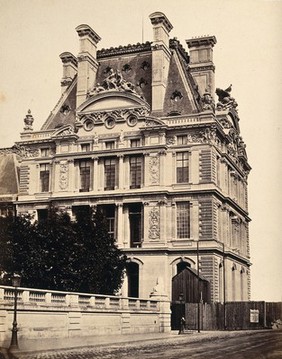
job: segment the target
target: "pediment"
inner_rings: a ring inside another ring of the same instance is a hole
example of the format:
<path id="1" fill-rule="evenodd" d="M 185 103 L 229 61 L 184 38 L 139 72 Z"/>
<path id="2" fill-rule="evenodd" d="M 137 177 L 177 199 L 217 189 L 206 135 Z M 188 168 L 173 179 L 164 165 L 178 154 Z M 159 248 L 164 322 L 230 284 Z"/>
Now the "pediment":
<path id="1" fill-rule="evenodd" d="M 66 137 L 72 136 L 76 136 L 74 127 L 71 125 L 64 125 L 55 130 L 52 134 L 52 138 L 57 137 L 55 138 L 61 137 L 63 137 L 68 136 Z"/>
<path id="2" fill-rule="evenodd" d="M 147 102 L 136 94 L 113 90 L 109 90 L 98 94 L 91 97 L 80 106 L 77 110 L 78 115 L 86 114 L 105 111 L 111 111 L 123 109 L 130 109 L 143 108 L 149 111 L 149 106 Z"/>

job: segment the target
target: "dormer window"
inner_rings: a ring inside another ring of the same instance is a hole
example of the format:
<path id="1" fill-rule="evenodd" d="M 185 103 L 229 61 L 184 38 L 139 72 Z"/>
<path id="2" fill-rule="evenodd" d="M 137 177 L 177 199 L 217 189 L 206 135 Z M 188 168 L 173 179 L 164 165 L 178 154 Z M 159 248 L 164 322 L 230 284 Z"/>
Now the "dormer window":
<path id="1" fill-rule="evenodd" d="M 175 90 L 172 94 L 171 96 L 171 100 L 175 101 L 176 102 L 180 101 L 183 97 L 183 96 L 180 91 Z"/>

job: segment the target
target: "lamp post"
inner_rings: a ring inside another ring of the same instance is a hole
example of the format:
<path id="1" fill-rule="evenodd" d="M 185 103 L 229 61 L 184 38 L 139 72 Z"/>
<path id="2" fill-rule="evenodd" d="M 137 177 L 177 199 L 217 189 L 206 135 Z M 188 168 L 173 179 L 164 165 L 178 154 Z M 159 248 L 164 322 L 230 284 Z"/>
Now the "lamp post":
<path id="1" fill-rule="evenodd" d="M 197 241 L 197 278 L 198 276 L 197 281 L 197 300 L 198 305 L 197 315 L 198 333 L 200 333 L 200 309 L 201 311 L 200 304 L 201 300 L 200 291 L 200 286 L 199 269 L 199 241 Z"/>
<path id="2" fill-rule="evenodd" d="M 14 310 L 13 323 L 12 332 L 11 343 L 9 349 L 10 350 L 20 348 L 18 347 L 17 330 L 18 332 L 17 325 L 17 304 L 18 288 L 20 285 L 21 280 L 21 276 L 17 274 L 14 274 L 12 278 L 12 284 L 15 289 L 14 290 Z"/>

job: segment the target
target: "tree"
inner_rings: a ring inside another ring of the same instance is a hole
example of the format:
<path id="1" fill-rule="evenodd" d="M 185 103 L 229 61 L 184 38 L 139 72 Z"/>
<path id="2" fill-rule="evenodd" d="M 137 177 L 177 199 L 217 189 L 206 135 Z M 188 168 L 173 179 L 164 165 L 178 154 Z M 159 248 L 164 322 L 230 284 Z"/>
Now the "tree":
<path id="1" fill-rule="evenodd" d="M 83 258 L 80 269 L 81 275 L 81 290 L 84 291 L 107 294 L 111 294 L 116 291 L 121 287 L 123 274 L 125 269 L 126 261 L 126 256 L 117 247 L 113 238 L 108 233 L 106 218 L 100 210 L 93 211 L 85 209 L 77 213 L 77 217 L 75 225 L 79 240 L 82 253 L 81 258 Z"/>
<path id="2" fill-rule="evenodd" d="M 74 223 L 66 212 L 58 211 L 54 208 L 50 207 L 48 216 L 44 221 L 34 222 L 30 216 L 8 217 L 0 220 L 0 243 L 2 250 L 0 256 L 0 272 L 11 274 L 15 272 L 21 273 L 23 286 L 57 290 L 92 292 L 104 294 L 113 294 L 121 287 L 126 260 L 126 256 L 118 249 L 113 238 L 108 233 L 106 219 L 100 211 L 86 210 L 78 212 Z"/>

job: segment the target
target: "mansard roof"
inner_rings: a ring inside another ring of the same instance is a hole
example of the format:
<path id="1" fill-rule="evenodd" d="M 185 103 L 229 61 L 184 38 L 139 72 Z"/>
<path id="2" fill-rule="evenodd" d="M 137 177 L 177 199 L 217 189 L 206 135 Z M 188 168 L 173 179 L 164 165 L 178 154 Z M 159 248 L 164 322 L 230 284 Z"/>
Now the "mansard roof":
<path id="1" fill-rule="evenodd" d="M 137 95 L 143 98 L 149 105 L 152 109 L 152 42 L 147 42 L 142 44 L 138 43 L 134 45 L 121 46 L 113 48 L 97 50 L 97 54 L 98 66 L 96 80 L 93 84 L 93 89 L 100 86 L 105 80 L 111 71 L 118 72 L 122 77 L 123 81 L 132 84 Z M 169 116 L 177 114 L 190 114 L 200 111 L 199 102 L 200 97 L 194 80 L 188 70 L 189 56 L 177 39 L 170 39 L 170 49 L 172 54 L 169 66 L 169 71 L 168 80 L 164 102 L 163 111 L 153 114 L 156 116 Z M 77 77 L 75 76 L 69 86 L 62 95 L 55 107 L 45 122 L 41 129 L 46 130 L 53 129 L 70 124 L 75 125 L 77 105 L 76 103 Z M 177 96 L 180 96 L 181 102 L 177 103 Z M 89 96 L 94 96 L 90 92 Z"/>
<path id="2" fill-rule="evenodd" d="M 13 153 L 13 149 L 10 148 L 6 149 L 1 149 L 0 152 L 0 196 L 3 197 L 3 195 L 17 195 L 19 188 L 17 163 L 16 159 L 16 155 Z"/>

